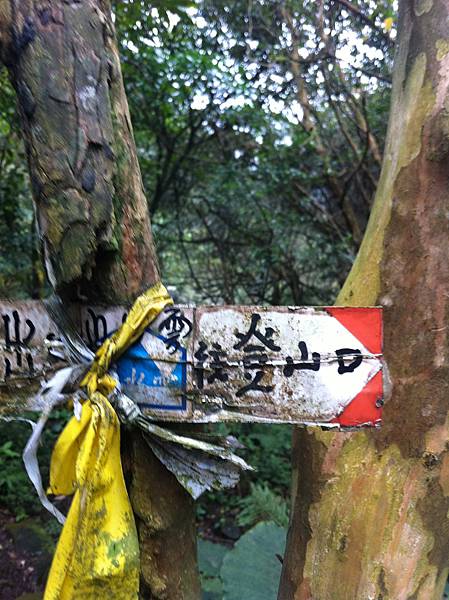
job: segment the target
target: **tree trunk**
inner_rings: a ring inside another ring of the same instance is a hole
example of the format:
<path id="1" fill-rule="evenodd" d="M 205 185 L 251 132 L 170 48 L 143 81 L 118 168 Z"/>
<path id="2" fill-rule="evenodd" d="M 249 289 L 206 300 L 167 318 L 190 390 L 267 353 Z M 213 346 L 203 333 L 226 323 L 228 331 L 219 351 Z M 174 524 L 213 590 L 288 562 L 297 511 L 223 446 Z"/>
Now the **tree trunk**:
<path id="1" fill-rule="evenodd" d="M 143 188 L 122 77 L 109 0 L 0 0 L 0 55 L 7 67 L 17 94 L 35 204 L 48 275 L 55 289 L 66 301 L 85 300 L 96 304 L 131 303 L 141 291 L 159 280 L 157 261 L 152 240 L 148 207 Z M 132 460 L 128 457 L 131 473 L 130 492 L 140 537 L 142 573 L 141 598 L 196 600 L 199 596 L 193 502 L 171 474 L 156 460 L 136 432 L 131 436 Z M 182 540 L 183 556 L 181 560 L 178 540 Z"/>
<path id="2" fill-rule="evenodd" d="M 283 600 L 413 599 L 420 600 L 441 599 L 449 565 L 449 337 L 449 279 L 448 240 L 449 172 L 447 166 L 449 147 L 449 4 L 443 0 L 401 1 L 400 5 L 398 46 L 395 64 L 391 113 L 382 172 L 370 221 L 359 255 L 337 301 L 339 305 L 384 305 L 385 355 L 393 385 L 391 397 L 386 400 L 382 430 L 343 433 L 297 430 L 294 436 L 294 464 L 293 507 L 279 597 Z"/>

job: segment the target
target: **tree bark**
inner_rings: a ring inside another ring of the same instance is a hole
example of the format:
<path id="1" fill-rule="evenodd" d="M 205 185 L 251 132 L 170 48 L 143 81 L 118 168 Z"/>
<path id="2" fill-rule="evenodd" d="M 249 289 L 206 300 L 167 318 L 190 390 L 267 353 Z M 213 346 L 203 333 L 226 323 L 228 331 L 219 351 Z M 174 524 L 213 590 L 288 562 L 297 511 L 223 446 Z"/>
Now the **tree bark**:
<path id="1" fill-rule="evenodd" d="M 369 225 L 355 264 L 336 302 L 340 305 L 384 305 L 385 354 L 393 390 L 385 405 L 383 429 L 353 433 L 334 433 L 298 429 L 294 435 L 293 506 L 279 596 L 283 600 L 395 599 L 440 600 L 448 573 L 449 539 L 449 346 L 447 321 L 449 313 L 448 207 L 449 201 L 449 172 L 447 168 L 449 149 L 449 4 L 443 0 L 400 1 L 398 47 L 395 62 L 391 112 L 382 172 Z"/>
<path id="2" fill-rule="evenodd" d="M 131 303 L 141 291 L 160 280 L 152 237 L 148 207 L 144 193 L 121 71 L 109 0 L 0 0 L 0 57 L 8 68 L 17 95 L 35 205 L 48 275 L 53 286 L 66 302 L 83 300 L 98 304 Z M 193 502 L 176 480 L 154 457 L 135 432 L 130 438 L 132 458 L 123 462 L 130 464 L 130 494 L 137 521 L 141 550 L 141 598 L 196 600 L 200 595 L 196 559 L 196 542 Z M 182 558 L 178 540 L 182 540 Z"/>

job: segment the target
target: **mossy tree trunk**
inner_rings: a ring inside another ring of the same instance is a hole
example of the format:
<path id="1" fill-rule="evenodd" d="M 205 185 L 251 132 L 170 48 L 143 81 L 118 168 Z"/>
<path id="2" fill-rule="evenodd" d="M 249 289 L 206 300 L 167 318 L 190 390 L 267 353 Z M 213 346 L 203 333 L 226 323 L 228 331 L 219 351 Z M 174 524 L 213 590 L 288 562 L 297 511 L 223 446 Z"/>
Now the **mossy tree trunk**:
<path id="1" fill-rule="evenodd" d="M 0 0 L 0 56 L 9 71 L 17 95 L 33 193 L 48 275 L 56 291 L 67 301 L 84 301 L 97 304 L 130 303 L 144 289 L 160 279 L 152 237 L 148 208 L 143 188 L 123 83 L 109 0 Z M 196 562 L 196 540 L 193 503 L 171 474 L 155 459 L 143 441 L 134 433 L 126 462 L 130 464 L 130 492 L 140 535 L 142 572 L 141 598 L 197 600 L 200 594 Z"/>
<path id="2" fill-rule="evenodd" d="M 391 112 L 381 177 L 369 225 L 358 257 L 336 303 L 340 305 L 384 305 L 385 355 L 391 377 L 392 393 L 385 406 L 382 430 L 342 434 L 298 429 L 294 436 L 294 467 L 293 506 L 279 597 L 283 600 L 346 600 L 350 599 L 401 600 L 440 600 L 449 570 L 449 122 L 449 4 L 444 0 L 401 0 L 400 4 L 398 46 L 395 62 Z"/>

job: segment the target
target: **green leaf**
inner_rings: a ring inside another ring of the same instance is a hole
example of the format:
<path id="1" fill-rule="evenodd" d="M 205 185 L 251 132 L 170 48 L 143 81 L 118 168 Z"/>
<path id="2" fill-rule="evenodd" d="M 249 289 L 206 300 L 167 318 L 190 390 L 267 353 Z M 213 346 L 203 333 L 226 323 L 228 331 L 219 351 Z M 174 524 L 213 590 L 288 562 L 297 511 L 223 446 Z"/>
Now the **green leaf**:
<path id="1" fill-rule="evenodd" d="M 270 600 L 276 600 L 282 565 L 277 555 L 283 556 L 285 546 L 286 530 L 272 523 L 264 522 L 257 525 L 242 536 L 235 546 L 224 558 L 221 573 L 224 589 L 224 600 Z"/>
<path id="2" fill-rule="evenodd" d="M 243 527 L 254 526 L 257 522 L 268 521 L 273 522 L 281 527 L 288 527 L 289 510 L 288 503 L 281 497 L 275 493 L 265 484 L 257 484 L 251 483 L 250 486 L 251 491 L 249 495 L 242 499 L 239 504 L 242 510 L 238 516 L 238 524 Z"/>
<path id="3" fill-rule="evenodd" d="M 229 550 L 226 546 L 219 544 L 210 542 L 206 540 L 198 539 L 198 562 L 200 573 L 210 577 L 218 576 L 225 556 Z"/>
<path id="4" fill-rule="evenodd" d="M 199 539 L 198 542 L 198 561 L 201 578 L 202 596 L 202 600 L 223 600 L 223 585 L 219 575 L 224 557 L 229 550 L 226 546 Z"/>
<path id="5" fill-rule="evenodd" d="M 6 442 L 0 446 L 0 457 L 16 458 L 20 456 L 21 455 L 12 448 L 13 444 L 13 442 L 12 441 L 8 441 Z"/>
<path id="6" fill-rule="evenodd" d="M 169 10 L 173 12 L 177 12 L 182 9 L 195 7 L 195 0 L 153 0 L 152 7 L 165 11 Z"/>
<path id="7" fill-rule="evenodd" d="M 4 119 L 0 118 L 0 135 L 6 137 L 10 132 L 10 126 L 8 122 Z"/>
<path id="8" fill-rule="evenodd" d="M 210 578 L 201 578 L 201 583 L 203 595 L 202 600 L 223 600 L 223 584 L 220 578 L 216 577 Z"/>

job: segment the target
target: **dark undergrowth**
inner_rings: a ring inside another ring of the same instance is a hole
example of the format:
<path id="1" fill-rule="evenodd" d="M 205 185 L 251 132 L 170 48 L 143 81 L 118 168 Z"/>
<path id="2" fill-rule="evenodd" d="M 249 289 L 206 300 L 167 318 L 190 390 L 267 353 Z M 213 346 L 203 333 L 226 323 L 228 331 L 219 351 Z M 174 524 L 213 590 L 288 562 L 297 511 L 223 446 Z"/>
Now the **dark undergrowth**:
<path id="1" fill-rule="evenodd" d="M 220 425 L 213 427 L 221 433 L 235 436 L 244 447 L 238 453 L 255 468 L 253 472 L 245 473 L 236 487 L 229 490 L 205 493 L 197 503 L 197 513 L 199 544 L 199 558 L 205 599 L 218 600 L 224 596 L 224 586 L 238 578 L 239 555 L 254 538 L 259 547 L 278 544 L 280 550 L 278 559 L 273 552 L 267 568 L 279 572 L 284 537 L 288 520 L 290 473 L 290 447 L 291 427 L 284 425 Z M 0 600 L 40 598 L 60 530 L 57 521 L 43 509 L 23 467 L 22 452 L 31 431 L 30 425 L 24 421 L 0 421 Z M 70 415 L 68 410 L 53 411 L 43 435 L 39 453 L 39 459 L 44 485 L 48 482 L 49 466 L 52 447 Z M 69 500 L 59 499 L 62 509 L 67 509 Z"/>

